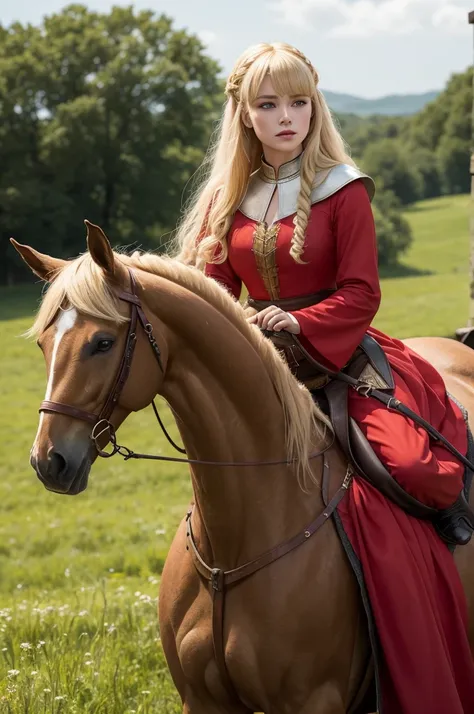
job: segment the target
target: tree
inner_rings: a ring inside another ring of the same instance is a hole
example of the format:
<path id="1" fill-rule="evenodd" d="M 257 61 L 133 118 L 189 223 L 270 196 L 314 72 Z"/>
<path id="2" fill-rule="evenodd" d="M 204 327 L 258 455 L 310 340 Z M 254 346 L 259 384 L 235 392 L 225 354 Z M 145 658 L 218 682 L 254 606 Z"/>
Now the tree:
<path id="1" fill-rule="evenodd" d="M 24 27 L 18 23 L 0 30 L 0 164 L 0 254 L 6 258 L 0 280 L 16 275 L 16 257 L 6 248 L 9 235 L 67 257 L 83 250 L 84 232 L 80 225 L 85 217 L 104 226 L 114 242 L 159 247 L 178 219 L 183 188 L 199 165 L 223 100 L 218 64 L 204 54 L 204 47 L 196 36 L 173 28 L 171 18 L 145 11 L 135 13 L 133 8 L 114 7 L 108 15 L 92 12 L 82 5 L 71 5 L 59 13 L 45 18 L 42 27 Z"/>
<path id="2" fill-rule="evenodd" d="M 408 248 L 412 241 L 412 234 L 410 226 L 402 214 L 400 202 L 394 193 L 390 191 L 377 191 L 374 201 L 373 209 L 377 235 L 378 253 L 379 266 L 385 268 L 394 266 L 398 262 L 400 257 Z"/>
<path id="3" fill-rule="evenodd" d="M 362 165 L 364 170 L 376 179 L 377 185 L 384 189 L 393 191 L 402 204 L 408 204 L 419 199 L 422 189 L 419 177 L 412 166 L 408 155 L 399 141 L 395 139 L 383 139 L 368 146 L 363 156 Z"/>

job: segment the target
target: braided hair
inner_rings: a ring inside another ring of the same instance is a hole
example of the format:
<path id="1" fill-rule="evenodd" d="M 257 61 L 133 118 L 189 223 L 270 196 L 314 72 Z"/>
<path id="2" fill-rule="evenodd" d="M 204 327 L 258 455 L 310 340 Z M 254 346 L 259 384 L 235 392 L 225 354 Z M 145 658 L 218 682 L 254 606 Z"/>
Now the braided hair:
<path id="1" fill-rule="evenodd" d="M 228 251 L 226 236 L 231 226 L 233 216 L 245 194 L 251 174 L 260 166 L 262 147 L 254 131 L 246 127 L 243 120 L 248 108 L 258 95 L 259 88 L 265 76 L 270 75 L 277 95 L 299 94 L 311 97 L 312 113 L 308 134 L 303 143 L 303 153 L 300 170 L 300 190 L 298 196 L 290 254 L 297 263 L 304 263 L 303 257 L 306 232 L 311 211 L 311 193 L 316 179 L 323 181 L 331 167 L 341 163 L 354 164 L 336 127 L 329 109 L 319 88 L 319 75 L 312 63 L 300 50 L 286 43 L 262 43 L 247 49 L 237 61 L 225 85 L 227 101 L 220 126 L 203 165 L 212 167 L 203 180 L 203 185 L 188 204 L 185 217 L 178 229 L 177 238 L 180 250 L 179 258 L 202 268 L 206 262 L 222 263 L 227 257 Z"/>

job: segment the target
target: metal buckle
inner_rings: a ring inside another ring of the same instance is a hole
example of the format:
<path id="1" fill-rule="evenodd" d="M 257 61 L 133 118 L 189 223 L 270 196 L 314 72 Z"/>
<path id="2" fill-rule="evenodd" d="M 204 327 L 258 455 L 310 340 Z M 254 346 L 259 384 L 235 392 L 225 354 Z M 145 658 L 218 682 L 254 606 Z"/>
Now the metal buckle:
<path id="1" fill-rule="evenodd" d="M 347 469 L 342 485 L 342 488 L 347 489 L 352 481 L 352 477 L 354 472 L 352 467 L 349 463 Z"/>
<path id="2" fill-rule="evenodd" d="M 114 455 L 119 451 L 120 447 L 117 445 L 115 431 L 113 426 L 107 419 L 100 419 L 94 426 L 91 433 L 91 438 L 96 448 L 99 455 L 104 458 L 109 458 Z M 109 434 L 108 439 L 112 447 L 112 452 L 107 452 L 102 450 L 98 443 L 99 438 L 108 431 Z"/>
<path id="3" fill-rule="evenodd" d="M 354 387 L 355 391 L 362 396 L 366 397 L 370 397 L 373 390 L 373 387 L 369 384 L 364 382 L 360 382 Z"/>
<path id="4" fill-rule="evenodd" d="M 223 572 L 223 571 L 217 568 L 213 568 L 211 572 L 211 581 L 212 589 L 216 591 L 220 591 L 222 590 L 221 583 L 221 576 Z"/>

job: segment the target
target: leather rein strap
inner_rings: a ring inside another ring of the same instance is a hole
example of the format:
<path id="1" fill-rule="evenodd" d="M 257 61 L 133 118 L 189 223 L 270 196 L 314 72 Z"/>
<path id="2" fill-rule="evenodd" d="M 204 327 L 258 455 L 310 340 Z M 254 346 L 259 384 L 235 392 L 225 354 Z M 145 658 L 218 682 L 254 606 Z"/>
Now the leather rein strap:
<path id="1" fill-rule="evenodd" d="M 116 294 L 119 299 L 130 304 L 131 308 L 130 321 L 123 355 L 110 393 L 99 415 L 65 404 L 45 399 L 40 405 L 39 411 L 60 414 L 87 422 L 93 426 L 91 436 L 100 457 L 109 458 L 118 452 L 125 460 L 134 459 L 143 459 L 195 465 L 250 467 L 259 466 L 290 465 L 296 463 L 296 459 L 233 462 L 194 459 L 137 453 L 128 448 L 117 443 L 115 429 L 109 420 L 118 401 L 129 374 L 137 338 L 136 329 L 139 321 L 147 337 L 162 372 L 164 371 L 160 350 L 153 333 L 153 328 L 142 308 L 140 299 L 137 293 L 137 284 L 133 272 L 129 269 L 131 292 L 122 291 Z M 164 434 L 171 445 L 182 454 L 186 454 L 186 450 L 177 445 L 166 430 L 153 400 L 152 402 L 155 415 Z M 100 448 L 99 439 L 106 434 L 113 451 L 107 452 Z M 312 452 L 307 458 L 311 460 L 324 454 L 334 444 L 334 439 L 322 450 Z"/>
<path id="2" fill-rule="evenodd" d="M 330 518 L 341 501 L 344 497 L 351 482 L 353 471 L 349 464 L 342 484 L 330 501 L 328 501 L 330 471 L 328 462 L 325 457 L 323 465 L 322 492 L 325 510 L 302 531 L 290 539 L 237 568 L 225 571 L 221 569 L 210 567 L 203 559 L 197 547 L 192 527 L 192 508 L 187 513 L 186 519 L 187 527 L 186 533 L 187 543 L 187 549 L 191 554 L 194 565 L 199 574 L 209 583 L 212 595 L 212 634 L 214 654 L 219 673 L 229 692 L 237 701 L 241 701 L 229 674 L 225 659 L 224 623 L 225 603 L 225 596 L 228 588 L 247 578 L 300 546 L 319 530 L 324 523 Z"/>

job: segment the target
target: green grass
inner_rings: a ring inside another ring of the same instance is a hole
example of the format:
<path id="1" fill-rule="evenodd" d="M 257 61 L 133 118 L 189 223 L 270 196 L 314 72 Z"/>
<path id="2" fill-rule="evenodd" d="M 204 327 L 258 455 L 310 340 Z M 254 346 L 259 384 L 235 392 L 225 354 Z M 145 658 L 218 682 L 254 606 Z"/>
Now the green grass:
<path id="1" fill-rule="evenodd" d="M 470 196 L 461 195 L 420 202 L 406 212 L 406 217 L 411 225 L 415 240 L 401 263 L 401 273 L 417 272 L 428 273 L 398 278 L 387 278 L 382 281 L 382 304 L 374 325 L 389 334 L 401 338 L 423 335 L 453 336 L 456 328 L 466 325 L 469 312 L 469 220 Z"/>
<path id="2" fill-rule="evenodd" d="M 0 290 L 0 458 L 0 714 L 168 714 L 182 711 L 170 679 L 160 645 L 156 613 L 159 578 L 170 541 L 192 495 L 186 466 L 121 461 L 118 457 L 95 464 L 88 491 L 72 499 L 51 494 L 42 487 L 27 462 L 37 426 L 37 409 L 45 391 L 45 373 L 41 355 L 35 345 L 19 337 L 30 326 L 32 313 L 41 293 L 39 285 Z M 407 213 L 415 234 L 415 242 L 398 271 L 412 276 L 383 279 L 383 303 L 375 325 L 400 338 L 416 334 L 453 335 L 455 328 L 466 323 L 468 311 L 468 196 L 458 196 L 419 204 Z M 132 416 L 120 431 L 120 441 L 136 450 L 170 454 L 172 450 L 161 435 L 150 409 Z M 167 426 L 177 435 L 168 411 L 161 407 Z"/>

